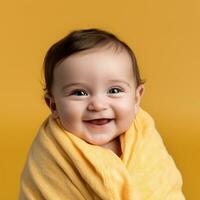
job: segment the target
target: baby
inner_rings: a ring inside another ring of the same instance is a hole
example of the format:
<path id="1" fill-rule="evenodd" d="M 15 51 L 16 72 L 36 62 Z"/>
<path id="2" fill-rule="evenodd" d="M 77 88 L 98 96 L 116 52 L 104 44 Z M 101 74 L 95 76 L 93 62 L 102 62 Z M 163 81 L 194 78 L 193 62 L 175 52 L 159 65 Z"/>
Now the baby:
<path id="1" fill-rule="evenodd" d="M 45 87 L 45 100 L 51 111 L 51 115 L 43 124 L 31 148 L 27 162 L 21 180 L 20 199 L 46 199 L 59 200 L 72 199 L 77 200 L 81 199 L 136 200 L 150 199 L 154 200 L 163 199 L 184 199 L 181 191 L 182 179 L 172 159 L 167 153 L 163 144 L 154 127 L 151 117 L 140 108 L 140 102 L 144 92 L 144 82 L 141 78 L 134 53 L 125 43 L 109 32 L 97 29 L 87 29 L 72 32 L 64 38 L 53 45 L 48 51 L 44 61 Z M 167 157 L 167 161 L 163 161 L 162 169 L 156 172 L 153 162 L 158 166 L 160 162 L 158 158 Z M 156 173 L 164 174 L 156 179 Z M 154 156 L 155 151 L 161 152 Z M 158 150 L 153 147 L 158 145 Z"/>

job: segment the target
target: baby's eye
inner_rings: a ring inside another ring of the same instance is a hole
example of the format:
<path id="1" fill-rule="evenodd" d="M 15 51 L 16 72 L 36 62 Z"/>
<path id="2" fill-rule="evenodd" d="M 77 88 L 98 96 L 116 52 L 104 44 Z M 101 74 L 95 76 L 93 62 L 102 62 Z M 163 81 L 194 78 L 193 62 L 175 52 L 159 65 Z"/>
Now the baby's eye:
<path id="1" fill-rule="evenodd" d="M 72 91 L 70 95 L 81 96 L 87 96 L 88 95 L 86 91 L 77 89 L 73 91 Z"/>
<path id="2" fill-rule="evenodd" d="M 120 88 L 111 88 L 108 93 L 111 94 L 118 94 L 119 93 L 124 91 Z"/>

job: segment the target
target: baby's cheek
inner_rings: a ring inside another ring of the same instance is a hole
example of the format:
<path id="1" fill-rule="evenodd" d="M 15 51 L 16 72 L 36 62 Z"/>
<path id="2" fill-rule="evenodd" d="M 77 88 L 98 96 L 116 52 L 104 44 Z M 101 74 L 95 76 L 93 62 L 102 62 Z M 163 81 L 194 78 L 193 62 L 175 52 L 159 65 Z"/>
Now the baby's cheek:
<path id="1" fill-rule="evenodd" d="M 118 123 L 119 121 L 120 127 L 122 127 L 124 129 L 128 129 L 133 121 L 135 117 L 135 115 L 134 102 L 130 101 L 131 100 L 127 100 L 122 103 L 117 105 L 117 116 L 116 116 L 118 119 Z"/>
<path id="2" fill-rule="evenodd" d="M 60 112 L 62 112 L 67 116 L 72 116 L 78 114 L 76 113 L 80 113 L 83 108 L 83 105 L 82 107 L 81 103 L 74 101 L 64 101 L 61 103 Z"/>
<path id="3" fill-rule="evenodd" d="M 134 102 L 128 99 L 129 100 L 125 99 L 124 101 L 119 102 L 116 106 L 116 108 L 118 112 L 119 115 L 120 113 L 120 115 L 128 117 L 128 115 L 129 115 L 133 116 L 135 112 L 134 111 Z"/>
<path id="4" fill-rule="evenodd" d="M 77 131 L 76 130 L 78 129 L 80 123 L 78 119 L 80 119 L 77 116 L 70 112 L 65 112 L 62 116 L 60 120 L 61 120 L 62 125 L 64 128 L 66 130 L 73 133 Z"/>
<path id="5" fill-rule="evenodd" d="M 80 117 L 80 113 L 81 115 L 80 110 L 78 110 L 75 106 L 74 109 L 71 107 L 67 107 L 69 108 L 65 108 L 65 110 L 63 112 L 63 118 L 66 122 L 73 123 L 75 120 L 77 123 L 77 120 L 80 120 L 81 116 Z"/>
<path id="6" fill-rule="evenodd" d="M 79 121 L 80 121 L 81 117 L 81 111 L 79 107 L 72 104 L 66 103 L 64 104 L 62 104 L 59 108 L 59 117 L 61 121 L 61 122 L 65 129 L 72 128 L 74 125 L 75 124 Z"/>

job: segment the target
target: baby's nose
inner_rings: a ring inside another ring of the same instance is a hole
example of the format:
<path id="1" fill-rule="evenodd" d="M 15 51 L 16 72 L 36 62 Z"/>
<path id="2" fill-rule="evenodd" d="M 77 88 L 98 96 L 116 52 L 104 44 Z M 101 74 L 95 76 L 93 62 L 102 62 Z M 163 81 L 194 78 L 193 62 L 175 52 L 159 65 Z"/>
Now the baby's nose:
<path id="1" fill-rule="evenodd" d="M 96 97 L 92 97 L 89 102 L 87 108 L 88 111 L 92 111 L 97 112 L 104 110 L 106 110 L 108 108 L 108 104 L 105 99 L 105 98 L 100 97 L 98 96 L 94 96 Z"/>

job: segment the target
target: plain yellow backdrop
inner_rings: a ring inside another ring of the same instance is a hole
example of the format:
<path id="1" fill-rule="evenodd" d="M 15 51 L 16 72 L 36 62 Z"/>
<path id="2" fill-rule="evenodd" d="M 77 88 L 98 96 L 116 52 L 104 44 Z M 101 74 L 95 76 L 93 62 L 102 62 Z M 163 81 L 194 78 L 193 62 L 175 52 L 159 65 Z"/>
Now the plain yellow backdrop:
<path id="1" fill-rule="evenodd" d="M 154 118 L 159 131 L 169 152 L 173 157 L 182 174 L 184 183 L 183 190 L 187 199 L 198 200 L 200 195 L 199 185 L 200 171 L 200 86 L 200 0 L 169 0 L 165 1 L 157 0 L 126 0 L 122 1 L 112 0 L 84 0 L 71 1 L 65 0 L 18 0 L 8 1 L 1 2 L 0 13 L 0 24 L 1 28 L 0 37 L 0 60 L 1 64 L 0 83 L 1 106 L 0 117 L 1 122 L 0 129 L 0 156 L 1 160 L 0 169 L 0 199 L 5 200 L 17 199 L 19 187 L 19 178 L 31 143 L 41 123 L 47 116 L 49 112 L 43 100 L 42 69 L 43 58 L 49 46 L 74 29 L 87 28 L 101 28 L 114 33 L 131 46 L 136 54 L 142 75 L 146 80 L 146 88 L 142 105 Z"/>

